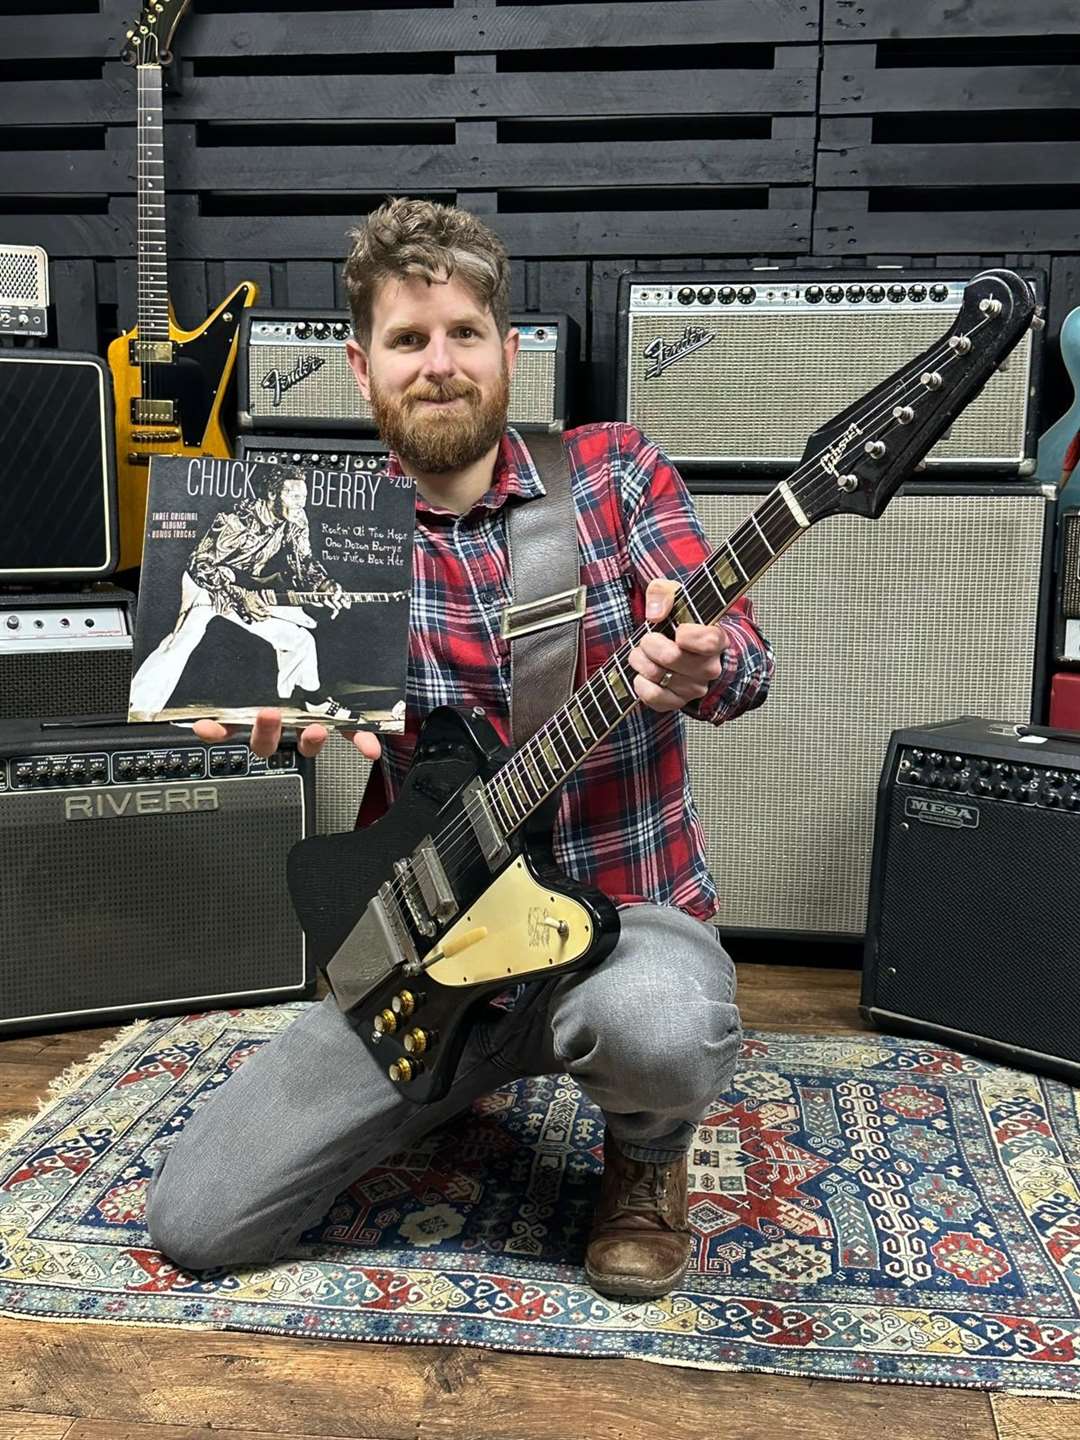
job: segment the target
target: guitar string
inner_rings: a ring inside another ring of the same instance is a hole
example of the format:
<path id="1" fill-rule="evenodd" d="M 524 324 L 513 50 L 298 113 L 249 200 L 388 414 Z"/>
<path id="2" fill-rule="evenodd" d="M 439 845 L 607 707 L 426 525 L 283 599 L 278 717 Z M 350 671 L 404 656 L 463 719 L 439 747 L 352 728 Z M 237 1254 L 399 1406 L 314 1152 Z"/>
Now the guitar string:
<path id="1" fill-rule="evenodd" d="M 915 377 L 916 371 L 923 373 L 926 366 L 943 368 L 959 358 L 962 352 L 948 346 L 946 341 L 939 353 L 916 362 L 906 374 L 899 379 L 891 393 L 880 398 L 877 409 L 856 417 L 851 423 L 860 421 L 865 427 L 880 419 L 888 409 L 897 403 L 897 393 Z M 478 851 L 479 845 L 468 816 L 459 816 L 432 839 L 444 869 L 453 868 L 457 877 L 461 874 L 462 853 L 450 849 L 463 839 L 472 844 L 468 847 Z M 578 698 L 584 715 L 584 692 L 590 692 L 589 697 L 605 722 L 606 714 L 596 696 L 591 694 L 596 677 L 611 669 L 612 663 L 619 663 L 619 657 L 630 649 L 650 630 L 650 626 L 642 626 L 589 678 L 573 698 Z M 809 485 L 798 492 L 806 498 L 828 492 L 836 482 L 829 475 L 813 478 L 813 472 L 820 467 L 818 456 L 787 478 L 786 484 L 793 489 L 799 480 L 811 477 Z M 484 783 L 485 790 L 502 774 L 511 779 L 520 778 L 515 773 L 515 766 L 522 764 L 522 752 L 544 738 L 551 739 L 546 733 L 551 723 L 560 724 L 560 712 L 556 712 L 526 744 L 507 760 L 490 780 Z M 642 702 L 638 698 L 629 709 L 620 713 L 573 764 L 574 769 L 631 711 Z M 764 520 L 769 505 L 776 501 L 772 514 L 791 512 L 782 497 L 777 498 L 777 486 L 766 498 L 765 502 L 743 524 L 747 523 L 759 514 Z M 390 881 L 389 890 L 394 899 L 405 899 L 407 905 L 407 879 L 403 876 Z M 512 833 L 550 796 L 550 792 L 534 803 L 506 833 Z M 917 380 L 913 387 L 898 395 L 901 402 L 910 396 L 931 393 Z M 990 315 L 984 315 L 967 333 L 968 339 L 992 319 Z M 747 589 L 751 588 L 749 584 L 735 594 L 730 601 L 725 601 L 725 610 Z M 885 433 L 890 423 L 898 424 L 890 413 L 883 429 L 877 435 Z M 563 746 L 573 755 L 565 736 L 561 735 Z M 465 856 L 466 863 L 475 863 L 475 856 Z M 527 797 L 529 792 L 522 779 L 522 791 Z M 703 562 L 698 571 L 708 569 L 707 562 Z M 571 702 L 560 708 L 564 713 Z M 689 584 L 694 578 L 693 574 L 685 583 Z M 552 743 L 552 748 L 557 757 L 558 752 Z M 442 846 L 448 847 L 444 853 Z"/>

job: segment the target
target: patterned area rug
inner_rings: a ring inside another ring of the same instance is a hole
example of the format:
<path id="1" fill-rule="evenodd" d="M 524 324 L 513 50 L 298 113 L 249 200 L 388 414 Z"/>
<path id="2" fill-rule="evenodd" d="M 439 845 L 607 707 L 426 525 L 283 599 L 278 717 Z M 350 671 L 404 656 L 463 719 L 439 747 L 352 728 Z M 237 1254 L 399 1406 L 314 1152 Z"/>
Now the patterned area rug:
<path id="1" fill-rule="evenodd" d="M 61 1078 L 42 1110 L 0 1145 L 0 1310 L 9 1315 L 173 1325 L 374 1341 L 441 1342 L 555 1354 L 631 1357 L 699 1367 L 1061 1394 L 1080 1390 L 1080 1092 L 939 1048 L 886 1037 L 747 1036 L 736 1082 L 700 1128 L 690 1161 L 695 1257 L 684 1286 L 662 1302 L 617 1303 L 599 1298 L 583 1281 L 582 1252 L 601 1161 L 601 1116 L 565 1076 L 517 1082 L 407 1152 L 392 1157 L 342 1195 L 324 1221 L 306 1234 L 300 1257 L 271 1267 L 188 1275 L 150 1248 L 143 1220 L 145 1185 L 159 1155 L 197 1103 L 297 1014 L 295 1005 L 137 1023 L 79 1070 Z"/>

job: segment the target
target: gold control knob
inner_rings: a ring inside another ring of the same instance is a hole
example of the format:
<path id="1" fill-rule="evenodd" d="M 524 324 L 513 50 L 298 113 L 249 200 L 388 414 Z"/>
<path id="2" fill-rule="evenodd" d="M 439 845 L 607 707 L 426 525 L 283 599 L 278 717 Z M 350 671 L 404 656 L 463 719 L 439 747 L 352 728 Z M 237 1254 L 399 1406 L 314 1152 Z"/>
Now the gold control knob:
<path id="1" fill-rule="evenodd" d="M 376 1034 L 391 1034 L 397 1031 L 398 1024 L 397 1017 L 391 1009 L 384 1009 L 374 1018 L 373 1027 Z"/>
<path id="2" fill-rule="evenodd" d="M 394 1013 L 403 1017 L 409 1017 L 415 1011 L 417 1004 L 417 997 L 410 990 L 404 990 L 392 998 L 391 1006 Z"/>
<path id="3" fill-rule="evenodd" d="M 406 1058 L 402 1058 L 393 1062 L 388 1069 L 389 1078 L 396 1083 L 407 1083 L 414 1079 L 422 1067 L 419 1063 Z"/>
<path id="4" fill-rule="evenodd" d="M 404 1037 L 402 1043 L 406 1051 L 414 1055 L 421 1055 L 428 1049 L 434 1038 L 431 1033 L 418 1027 L 409 1031 Z"/>

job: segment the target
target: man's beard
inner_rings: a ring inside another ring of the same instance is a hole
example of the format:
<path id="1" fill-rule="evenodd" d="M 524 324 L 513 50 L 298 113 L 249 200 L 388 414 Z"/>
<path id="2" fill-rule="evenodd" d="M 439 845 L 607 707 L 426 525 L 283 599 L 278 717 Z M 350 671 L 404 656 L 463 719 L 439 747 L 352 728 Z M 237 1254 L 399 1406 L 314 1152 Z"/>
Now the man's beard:
<path id="1" fill-rule="evenodd" d="M 419 381 L 400 397 L 384 391 L 371 376 L 370 403 L 374 421 L 381 436 L 405 464 L 423 474 L 441 474 L 464 468 L 486 454 L 501 438 L 506 426 L 509 398 L 509 375 L 505 362 L 500 376 L 486 398 L 478 385 L 464 378 L 448 381 L 440 387 Z M 461 396 L 463 402 L 443 411 L 419 404 L 421 400 L 449 400 Z"/>

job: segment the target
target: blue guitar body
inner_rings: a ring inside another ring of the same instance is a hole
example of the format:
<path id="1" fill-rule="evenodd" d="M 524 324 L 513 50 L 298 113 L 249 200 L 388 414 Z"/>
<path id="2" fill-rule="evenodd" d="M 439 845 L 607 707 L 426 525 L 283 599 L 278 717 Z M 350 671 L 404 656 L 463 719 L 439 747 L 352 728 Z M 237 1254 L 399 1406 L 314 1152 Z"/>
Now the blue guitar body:
<path id="1" fill-rule="evenodd" d="M 1062 325 L 1060 337 L 1061 353 L 1074 389 L 1074 399 L 1070 409 L 1039 438 L 1037 450 L 1037 465 L 1035 479 L 1041 483 L 1056 486 L 1061 483 L 1062 469 L 1069 446 L 1080 431 L 1080 305 L 1067 315 Z M 1059 498 L 1062 506 L 1080 504 L 1080 466 L 1076 467 L 1069 482 Z"/>

